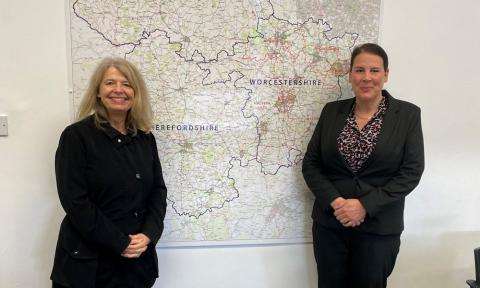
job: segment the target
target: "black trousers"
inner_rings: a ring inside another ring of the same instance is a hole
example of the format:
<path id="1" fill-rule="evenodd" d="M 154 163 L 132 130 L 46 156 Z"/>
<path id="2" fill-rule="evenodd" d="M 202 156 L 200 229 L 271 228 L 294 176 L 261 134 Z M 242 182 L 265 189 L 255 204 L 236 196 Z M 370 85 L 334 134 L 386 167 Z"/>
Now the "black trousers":
<path id="1" fill-rule="evenodd" d="M 314 250 L 315 258 L 317 263 L 318 283 L 318 288 L 383 288 L 387 286 L 387 279 L 393 270 L 400 245 L 400 234 L 392 235 L 380 235 L 358 232 L 352 229 L 342 229 L 342 230 L 326 228 L 315 222 L 312 229 L 313 234 Z"/>
<path id="2" fill-rule="evenodd" d="M 68 286 L 64 286 L 54 282 L 52 282 L 52 288 L 69 288 Z M 155 279 L 152 279 L 150 283 L 147 283 L 145 287 L 148 288 L 153 286 L 155 282 Z M 113 286 L 116 287 L 131 287 L 127 285 L 123 286 Z M 107 285 L 106 287 L 108 287 Z"/>

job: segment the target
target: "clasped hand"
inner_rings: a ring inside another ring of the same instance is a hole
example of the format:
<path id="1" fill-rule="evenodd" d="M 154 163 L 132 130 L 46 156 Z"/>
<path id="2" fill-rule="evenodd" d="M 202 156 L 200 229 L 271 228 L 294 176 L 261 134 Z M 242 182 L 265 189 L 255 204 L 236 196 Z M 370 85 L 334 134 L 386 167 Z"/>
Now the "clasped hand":
<path id="1" fill-rule="evenodd" d="M 366 214 L 366 210 L 358 199 L 344 199 L 343 197 L 339 197 L 332 201 L 331 206 L 334 210 L 334 215 L 339 222 L 345 227 L 352 227 L 359 226 L 364 221 Z"/>
<path id="2" fill-rule="evenodd" d="M 122 256 L 128 258 L 136 258 L 140 257 L 141 254 L 146 251 L 148 245 L 151 241 L 149 237 L 142 233 L 141 233 L 133 235 L 129 235 L 130 239 L 131 239 L 129 244 L 127 248 L 125 249 L 121 255 Z"/>

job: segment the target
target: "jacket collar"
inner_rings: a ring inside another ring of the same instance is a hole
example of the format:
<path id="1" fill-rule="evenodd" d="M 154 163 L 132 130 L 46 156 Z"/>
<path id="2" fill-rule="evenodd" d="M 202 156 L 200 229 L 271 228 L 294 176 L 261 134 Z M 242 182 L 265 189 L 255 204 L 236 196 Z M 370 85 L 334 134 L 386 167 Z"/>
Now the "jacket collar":
<path id="1" fill-rule="evenodd" d="M 113 142 L 116 148 L 119 148 L 128 143 L 131 142 L 132 138 L 133 137 L 137 136 L 133 134 L 131 130 L 128 130 L 127 135 L 124 135 L 117 130 L 113 128 L 107 120 L 102 119 L 101 121 L 100 119 L 100 124 L 102 132 Z"/>
<path id="2" fill-rule="evenodd" d="M 388 106 L 387 110 L 385 114 L 380 133 L 377 140 L 375 147 L 370 156 L 367 160 L 362 166 L 357 173 L 358 174 L 362 173 L 378 156 L 377 147 L 387 145 L 391 138 L 394 134 L 396 129 L 395 128 L 398 123 L 399 115 L 400 108 L 399 101 L 392 96 L 390 94 L 387 90 L 382 90 L 382 94 L 388 102 Z M 341 107 L 339 107 L 337 116 L 334 123 L 333 123 L 335 131 L 335 144 L 337 138 L 344 126 L 347 118 L 355 102 L 355 98 L 352 98 L 345 101 Z M 338 150 L 338 155 L 343 159 L 343 158 Z M 342 162 L 348 167 L 345 161 Z"/>

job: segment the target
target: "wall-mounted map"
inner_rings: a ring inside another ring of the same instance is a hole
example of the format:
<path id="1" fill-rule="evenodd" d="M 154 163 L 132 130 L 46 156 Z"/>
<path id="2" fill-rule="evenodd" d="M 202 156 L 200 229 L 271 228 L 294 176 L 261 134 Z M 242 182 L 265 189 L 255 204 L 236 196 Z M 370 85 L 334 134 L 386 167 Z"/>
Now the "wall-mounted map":
<path id="1" fill-rule="evenodd" d="M 381 0 L 298 0 L 294 1 L 254 0 L 227 1 L 221 0 L 168 1 L 146 0 L 109 0 L 105 1 L 73 0 L 69 4 L 73 95 L 73 106 L 77 108 L 93 68 L 105 56 L 121 56 L 136 64 L 143 74 L 149 87 L 155 116 L 154 130 L 168 190 L 168 210 L 161 242 L 168 245 L 200 245 L 305 241 L 311 238 L 311 224 L 310 215 L 313 199 L 301 175 L 302 158 L 322 108 L 326 102 L 351 96 L 348 80 L 348 66 L 351 49 L 358 43 L 378 41 Z"/>

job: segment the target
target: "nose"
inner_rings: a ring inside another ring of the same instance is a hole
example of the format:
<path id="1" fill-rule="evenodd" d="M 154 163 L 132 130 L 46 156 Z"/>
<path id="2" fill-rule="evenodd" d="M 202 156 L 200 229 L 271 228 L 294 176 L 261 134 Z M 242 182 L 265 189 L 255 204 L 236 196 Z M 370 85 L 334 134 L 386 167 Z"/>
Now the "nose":
<path id="1" fill-rule="evenodd" d="M 117 83 L 114 87 L 113 92 L 119 94 L 123 93 L 122 85 L 121 83 Z"/>
<path id="2" fill-rule="evenodd" d="M 371 74 L 369 72 L 365 72 L 363 79 L 363 81 L 369 81 L 373 78 L 371 78 Z"/>

